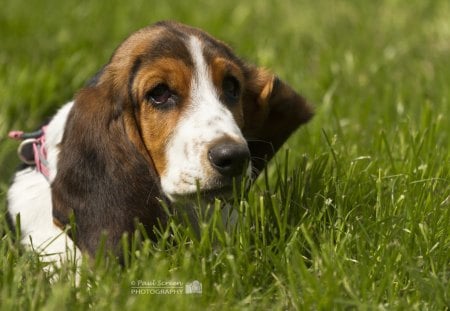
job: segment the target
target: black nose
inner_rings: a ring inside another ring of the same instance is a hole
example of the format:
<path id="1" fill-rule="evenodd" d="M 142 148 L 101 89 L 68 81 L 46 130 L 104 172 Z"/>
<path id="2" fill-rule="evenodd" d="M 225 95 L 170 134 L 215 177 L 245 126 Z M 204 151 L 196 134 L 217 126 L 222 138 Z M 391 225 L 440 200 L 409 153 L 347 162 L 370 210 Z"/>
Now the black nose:
<path id="1" fill-rule="evenodd" d="M 234 177 L 239 175 L 243 173 L 244 166 L 247 164 L 250 158 L 250 153 L 247 145 L 243 144 L 233 143 L 228 142 L 226 143 L 220 143 L 215 145 L 209 150 L 208 154 L 208 158 L 213 167 L 222 175 L 228 177 Z"/>

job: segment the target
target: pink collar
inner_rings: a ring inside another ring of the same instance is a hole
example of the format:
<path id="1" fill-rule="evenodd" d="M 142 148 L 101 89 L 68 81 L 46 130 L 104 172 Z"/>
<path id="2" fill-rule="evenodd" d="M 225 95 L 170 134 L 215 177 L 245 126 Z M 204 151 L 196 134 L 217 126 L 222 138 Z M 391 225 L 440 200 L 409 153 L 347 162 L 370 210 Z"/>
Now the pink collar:
<path id="1" fill-rule="evenodd" d="M 47 157 L 47 151 L 45 145 L 47 125 L 39 130 L 35 132 L 27 133 L 20 131 L 11 131 L 8 136 L 12 139 L 18 140 L 22 141 L 18 148 L 18 156 L 25 164 L 30 165 L 34 165 L 37 171 L 41 173 L 49 181 L 49 171 Z M 33 158 L 31 159 L 26 157 L 24 151 L 24 147 L 30 144 L 32 145 L 33 153 Z"/>

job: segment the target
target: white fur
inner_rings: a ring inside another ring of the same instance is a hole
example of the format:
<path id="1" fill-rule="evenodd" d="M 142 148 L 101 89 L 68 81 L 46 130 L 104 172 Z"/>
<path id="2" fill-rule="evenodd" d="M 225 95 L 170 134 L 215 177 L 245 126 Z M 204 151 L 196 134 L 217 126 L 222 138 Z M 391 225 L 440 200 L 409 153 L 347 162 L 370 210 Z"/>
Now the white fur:
<path id="1" fill-rule="evenodd" d="M 162 189 L 171 200 L 184 194 L 195 193 L 198 184 L 202 190 L 214 187 L 212 168 L 203 164 L 207 162 L 208 144 L 222 137 L 229 137 L 238 142 L 245 144 L 245 140 L 230 110 L 220 101 L 212 80 L 209 69 L 203 55 L 203 49 L 201 41 L 193 35 L 188 42 L 188 47 L 194 62 L 194 74 L 191 82 L 190 105 L 183 115 L 176 127 L 166 149 L 166 155 L 167 163 L 165 172 L 161 176 Z"/>
<path id="2" fill-rule="evenodd" d="M 20 226 L 23 245 L 38 252 L 42 256 L 42 260 L 46 262 L 53 262 L 57 264 L 61 261 L 72 260 L 78 261 L 81 257 L 81 253 L 66 233 L 56 226 L 53 222 L 51 192 L 49 181 L 40 173 L 35 168 L 29 167 L 16 173 L 12 184 L 8 192 L 8 209 L 14 224 L 16 225 L 16 216 L 20 215 Z M 50 173 L 50 180 L 53 180 L 56 174 L 57 157 L 59 152 L 58 145 L 62 138 L 67 117 L 73 105 L 73 101 L 62 107 L 54 117 L 48 126 L 46 134 L 46 144 Z"/>

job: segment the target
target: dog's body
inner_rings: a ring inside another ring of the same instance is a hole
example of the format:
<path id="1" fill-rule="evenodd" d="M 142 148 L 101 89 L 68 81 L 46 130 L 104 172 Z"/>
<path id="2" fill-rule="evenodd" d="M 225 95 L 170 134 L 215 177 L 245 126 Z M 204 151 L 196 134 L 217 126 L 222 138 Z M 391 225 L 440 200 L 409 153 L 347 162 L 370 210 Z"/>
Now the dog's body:
<path id="1" fill-rule="evenodd" d="M 72 213 L 76 226 L 74 239 L 77 248 L 92 255 L 96 252 L 102 231 L 107 233 L 107 247 L 115 251 L 122 233 L 134 231 L 136 220 L 142 223 L 150 235 L 156 223 L 165 221 L 165 214 L 161 207 L 161 199 L 168 204 L 193 198 L 198 189 L 207 198 L 229 193 L 236 179 L 260 170 L 292 132 L 312 116 L 311 110 L 304 100 L 288 86 L 266 71 L 247 64 L 235 56 L 229 47 L 200 30 L 172 22 L 161 22 L 134 33 L 119 46 L 108 63 L 76 97 L 74 101 L 63 106 L 47 126 L 45 143 L 49 173 L 48 180 L 31 166 L 17 172 L 8 194 L 8 210 L 14 222 L 20 214 L 23 243 L 48 254 L 65 257 L 68 249 L 75 249 L 72 240 L 62 231 L 69 225 Z"/>

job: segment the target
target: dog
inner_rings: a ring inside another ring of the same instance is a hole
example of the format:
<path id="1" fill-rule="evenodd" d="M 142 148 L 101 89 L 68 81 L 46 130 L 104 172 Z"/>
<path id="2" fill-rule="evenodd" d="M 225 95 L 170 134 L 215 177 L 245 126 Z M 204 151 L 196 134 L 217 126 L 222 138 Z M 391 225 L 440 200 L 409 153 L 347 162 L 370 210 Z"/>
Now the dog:
<path id="1" fill-rule="evenodd" d="M 123 234 L 134 232 L 137 219 L 151 235 L 156 224 L 168 221 L 160 201 L 170 206 L 178 202 L 190 202 L 198 192 L 207 199 L 226 195 L 232 190 L 233 182 L 245 176 L 257 175 L 294 130 L 314 115 L 311 106 L 289 86 L 267 70 L 249 64 L 236 56 L 229 46 L 199 29 L 171 21 L 163 21 L 144 28 L 130 35 L 115 51 L 109 61 L 76 95 L 72 101 L 64 105 L 41 130 L 33 134 L 14 132 L 11 136 L 23 140 L 20 150 L 25 165 L 16 172 L 8 192 L 7 201 L 9 215 L 15 226 L 21 229 L 22 244 L 39 252 L 49 260 L 66 260 L 70 255 L 79 258 L 81 252 L 93 256 L 99 247 L 102 234 L 106 233 L 106 247 L 116 254 L 120 253 L 119 242 Z M 69 234 L 67 227 L 75 223 L 74 233 Z"/>

